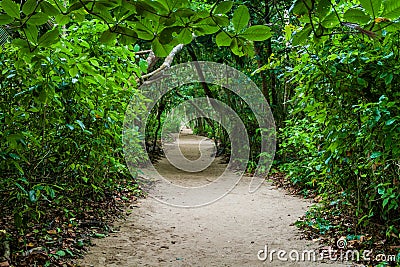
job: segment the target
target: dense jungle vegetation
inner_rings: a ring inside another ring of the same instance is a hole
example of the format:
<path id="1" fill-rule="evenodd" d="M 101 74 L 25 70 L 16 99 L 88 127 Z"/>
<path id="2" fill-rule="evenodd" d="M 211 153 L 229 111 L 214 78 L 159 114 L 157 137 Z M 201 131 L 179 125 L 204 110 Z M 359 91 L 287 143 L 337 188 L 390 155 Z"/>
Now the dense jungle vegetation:
<path id="1" fill-rule="evenodd" d="M 198 60 L 222 63 L 246 73 L 259 87 L 272 109 L 277 130 L 277 151 L 270 175 L 280 177 L 280 184 L 292 188 L 303 197 L 313 197 L 317 204 L 297 224 L 308 231 L 311 238 L 326 236 L 333 238 L 344 236 L 359 242 L 360 247 L 373 246 L 380 250 L 395 253 L 400 261 L 400 2 L 396 0 L 332 0 L 196 1 L 174 0 L 136 1 L 124 0 L 1 0 L 0 6 L 0 247 L 0 262 L 8 261 L 16 266 L 33 266 L 33 261 L 45 266 L 63 265 L 69 258 L 81 256 L 89 236 L 102 237 L 108 228 L 104 221 L 126 201 L 131 201 L 143 193 L 125 164 L 121 141 L 125 110 L 130 100 L 137 101 L 137 114 L 145 112 L 144 97 L 138 87 L 162 70 L 174 64 Z M 254 172 L 259 154 L 260 130 L 253 115 L 237 95 L 215 85 L 193 84 L 176 89 L 162 99 L 150 118 L 147 140 L 150 152 L 157 152 L 158 130 L 170 109 L 187 99 L 203 96 L 217 99 L 231 106 L 241 118 L 249 133 L 251 150 L 248 172 Z M 191 124 L 195 132 L 217 139 L 221 154 L 229 154 L 229 140 L 221 126 L 206 119 L 198 119 Z M 101 225 L 99 232 L 84 230 L 85 225 Z M 32 253 L 36 247 L 41 247 L 40 253 Z M 137 160 L 142 158 L 138 148 Z"/>

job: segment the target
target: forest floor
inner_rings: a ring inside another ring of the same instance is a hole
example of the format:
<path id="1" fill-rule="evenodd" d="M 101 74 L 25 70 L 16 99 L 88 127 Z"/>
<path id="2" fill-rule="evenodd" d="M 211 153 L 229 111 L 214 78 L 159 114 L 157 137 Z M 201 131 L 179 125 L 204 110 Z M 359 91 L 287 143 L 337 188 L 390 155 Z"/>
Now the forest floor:
<path id="1" fill-rule="evenodd" d="M 312 202 L 291 195 L 267 182 L 263 184 L 259 190 L 251 194 L 248 189 L 251 177 L 244 176 L 236 186 L 225 196 L 214 203 L 195 208 L 182 208 L 164 204 L 150 196 L 132 204 L 129 215 L 126 220 L 115 223 L 114 228 L 118 230 L 106 238 L 94 240 L 95 246 L 91 247 L 85 258 L 79 262 L 80 266 L 233 266 L 349 266 L 341 262 L 334 262 L 327 259 L 315 262 L 290 260 L 288 255 L 292 251 L 292 256 L 296 258 L 294 250 L 301 256 L 303 251 L 315 250 L 319 254 L 320 244 L 302 239 L 299 230 L 292 224 L 305 212 Z M 224 171 L 226 165 L 217 157 L 206 170 L 197 173 L 181 171 L 172 166 L 166 158 L 162 158 L 156 165 L 158 172 L 174 184 L 198 186 L 207 184 Z M 187 133 L 179 136 L 179 147 L 187 159 L 193 160 L 200 157 L 199 146 L 212 151 L 213 145 L 209 139 Z M 150 189 L 150 195 L 165 199 L 172 199 L 177 192 L 169 191 L 156 183 Z M 260 250 L 265 250 L 267 245 L 269 255 L 274 250 L 283 250 L 289 253 L 283 256 L 287 261 L 278 260 L 277 253 L 274 253 L 272 263 L 269 258 L 263 261 L 258 258 L 258 253 L 261 258 L 266 256 Z M 227 176 L 233 179 L 239 178 L 233 171 Z M 169 145 L 177 145 L 177 142 Z"/>

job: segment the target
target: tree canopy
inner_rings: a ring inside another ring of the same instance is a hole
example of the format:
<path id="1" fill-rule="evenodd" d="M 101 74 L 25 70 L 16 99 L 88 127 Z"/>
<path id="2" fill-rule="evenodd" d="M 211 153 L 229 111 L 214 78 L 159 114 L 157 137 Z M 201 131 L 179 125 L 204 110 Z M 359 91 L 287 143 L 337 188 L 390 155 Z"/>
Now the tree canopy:
<path id="1" fill-rule="evenodd" d="M 168 112 L 182 102 L 199 97 L 214 98 L 225 103 L 236 112 L 244 124 L 249 135 L 250 156 L 247 171 L 254 174 L 260 155 L 261 130 L 254 114 L 239 96 L 216 84 L 196 83 L 184 85 L 166 94 L 150 111 L 146 111 L 146 98 L 138 87 L 174 64 L 195 61 L 213 61 L 233 67 L 248 75 L 258 86 L 271 108 L 277 128 L 277 151 L 271 175 L 305 197 L 312 197 L 318 203 L 296 224 L 308 230 L 310 237 L 328 236 L 327 241 L 342 236 L 354 240 L 367 236 L 362 248 L 383 242 L 376 251 L 394 251 L 397 256 L 400 236 L 400 93 L 399 89 L 400 73 L 400 0 L 372 0 L 196 1 L 174 0 L 135 1 L 121 0 L 1 0 L 0 5 L 0 106 L 0 199 L 1 207 L 0 230 L 7 229 L 6 239 L 11 242 L 13 262 L 19 263 L 27 260 L 24 251 L 57 234 L 62 241 L 56 244 L 42 244 L 47 256 L 42 264 L 52 264 L 61 258 L 81 255 L 85 234 L 74 236 L 81 242 L 67 243 L 72 238 L 68 229 L 82 226 L 90 220 L 103 221 L 118 205 L 118 201 L 128 201 L 142 194 L 135 175 L 131 176 L 123 156 L 122 139 L 124 115 L 129 102 L 136 102 L 134 115 L 150 112 L 146 136 L 140 136 L 139 131 L 132 135 L 132 149 L 139 163 L 142 157 L 139 141 L 146 139 L 148 152 L 156 157 L 161 152 L 158 146 L 161 125 L 170 118 Z M 231 144 L 224 128 L 214 121 L 200 118 L 190 122 L 195 133 L 208 136 L 217 143 L 219 155 L 229 155 Z M 179 128 L 179 121 L 169 121 L 171 127 Z M 103 235 L 91 232 L 92 237 Z"/>

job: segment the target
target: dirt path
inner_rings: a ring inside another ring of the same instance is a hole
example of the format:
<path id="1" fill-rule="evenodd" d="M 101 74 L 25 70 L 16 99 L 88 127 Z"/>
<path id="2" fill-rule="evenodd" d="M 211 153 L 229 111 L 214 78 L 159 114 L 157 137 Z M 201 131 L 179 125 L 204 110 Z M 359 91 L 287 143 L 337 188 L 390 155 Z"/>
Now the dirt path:
<path id="1" fill-rule="evenodd" d="M 267 246 L 269 254 L 272 250 L 284 250 L 288 253 L 292 250 L 297 250 L 301 256 L 303 250 L 317 249 L 317 244 L 299 239 L 299 233 L 293 223 L 297 218 L 305 213 L 310 203 L 304 200 L 291 196 L 267 183 L 256 192 L 251 195 L 248 191 L 249 177 L 243 177 L 234 189 L 223 198 L 211 204 L 196 208 L 179 208 L 166 205 L 150 197 L 142 200 L 133 209 L 127 220 L 117 223 L 120 232 L 110 234 L 108 238 L 95 240 L 96 246 L 92 247 L 86 258 L 79 263 L 83 266 L 241 266 L 347 266 L 343 264 L 329 262 L 291 261 L 288 254 L 282 256 L 288 261 L 280 261 L 275 252 L 272 262 L 259 260 L 257 254 Z M 209 183 L 223 172 L 226 166 L 217 159 L 206 169 L 197 173 L 180 171 L 173 166 L 164 158 L 156 165 L 159 172 L 173 183 L 180 185 L 200 186 Z M 187 134 L 180 137 L 180 148 L 187 158 L 191 160 L 201 159 L 199 149 L 199 144 L 203 154 L 208 153 L 213 153 L 214 147 L 210 141 L 194 135 Z M 163 187 L 156 184 L 152 190 L 152 194 L 160 198 L 169 200 L 174 198 L 175 192 L 166 191 Z M 236 174 L 230 173 L 231 179 L 237 179 Z M 265 257 L 264 253 L 260 253 L 259 257 Z M 173 149 L 169 156 L 174 157 Z"/>

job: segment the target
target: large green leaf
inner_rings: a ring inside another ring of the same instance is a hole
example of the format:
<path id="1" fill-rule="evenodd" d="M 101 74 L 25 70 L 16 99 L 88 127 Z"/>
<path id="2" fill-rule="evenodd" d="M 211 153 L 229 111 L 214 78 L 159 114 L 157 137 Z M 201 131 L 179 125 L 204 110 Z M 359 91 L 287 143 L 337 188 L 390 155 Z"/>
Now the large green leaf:
<path id="1" fill-rule="evenodd" d="M 216 14 L 225 14 L 231 10 L 233 5 L 233 2 L 231 1 L 224 1 L 217 4 L 217 5 L 214 9 L 213 13 Z"/>
<path id="2" fill-rule="evenodd" d="M 56 20 L 57 24 L 61 25 L 61 26 L 66 24 L 70 22 L 70 17 L 67 15 L 59 14 L 55 17 L 55 22 Z"/>
<path id="3" fill-rule="evenodd" d="M 39 45 L 46 47 L 47 47 L 57 42 L 59 36 L 59 32 L 58 29 L 54 29 L 52 30 L 47 32 L 40 37 L 38 41 Z"/>
<path id="4" fill-rule="evenodd" d="M 37 5 L 37 1 L 35 0 L 28 0 L 23 4 L 22 8 L 22 12 L 26 15 L 28 15 L 32 13 L 35 9 Z"/>
<path id="5" fill-rule="evenodd" d="M 31 25 L 27 25 L 26 29 L 24 29 L 26 35 L 28 40 L 33 43 L 36 44 L 38 39 L 38 30 L 36 26 Z"/>
<path id="6" fill-rule="evenodd" d="M 371 19 L 369 15 L 365 14 L 362 10 L 358 9 L 350 9 L 346 11 L 344 15 L 344 20 L 346 20 L 348 22 L 364 24 L 368 23 Z"/>
<path id="7" fill-rule="evenodd" d="M 182 31 L 182 27 L 176 26 L 172 27 L 164 28 L 158 35 L 160 43 L 165 44 L 171 43 L 175 41 L 174 39 L 177 34 Z"/>
<path id="8" fill-rule="evenodd" d="M 210 18 L 203 19 L 198 22 L 192 26 L 195 30 L 195 34 L 200 36 L 203 35 L 208 34 L 212 34 L 218 32 L 220 29 L 214 22 L 212 18 L 208 17 Z M 218 17 L 219 16 L 214 16 L 214 19 L 217 19 Z"/>
<path id="9" fill-rule="evenodd" d="M 108 23 L 114 23 L 114 18 L 111 13 L 107 8 L 105 5 L 101 4 L 96 4 L 94 7 L 94 11 L 99 14 L 102 19 L 103 20 Z"/>
<path id="10" fill-rule="evenodd" d="M 233 16 L 232 18 L 232 22 L 236 33 L 238 33 L 246 27 L 250 19 L 250 16 L 248 8 L 244 5 L 240 5 L 235 11 Z"/>
<path id="11" fill-rule="evenodd" d="M 139 38 L 145 40 L 152 40 L 154 37 L 154 30 L 150 22 L 146 21 L 138 22 L 140 21 L 136 22 L 136 25 L 134 29 L 138 35 Z"/>
<path id="12" fill-rule="evenodd" d="M 40 5 L 42 12 L 43 12 L 50 16 L 55 16 L 59 14 L 60 14 L 59 10 L 54 6 L 50 3 L 46 1 L 43 1 Z"/>
<path id="13" fill-rule="evenodd" d="M 186 1 L 182 0 L 160 0 L 158 1 L 164 5 L 164 6 L 168 8 L 168 11 L 172 11 L 183 6 L 184 6 Z M 157 3 L 154 1 L 149 1 L 147 2 L 152 2 Z M 159 8 L 156 7 L 158 10 Z M 155 7 L 154 5 L 152 6 Z"/>
<path id="14" fill-rule="evenodd" d="M 289 11 L 290 12 L 298 16 L 302 16 L 308 13 L 309 9 L 311 6 L 311 0 L 296 0 L 290 8 Z"/>
<path id="15" fill-rule="evenodd" d="M 321 21 L 321 25 L 326 28 L 332 28 L 340 24 L 340 22 L 335 12 L 334 12 L 332 13 L 331 13 Z"/>
<path id="16" fill-rule="evenodd" d="M 20 18 L 20 5 L 16 3 L 11 0 L 2 0 L 0 4 L 4 11 L 10 16 L 14 18 Z"/>
<path id="17" fill-rule="evenodd" d="M 319 18 L 320 19 L 324 18 L 330 11 L 331 9 L 331 1 L 329 0 L 320 0 L 316 7 L 316 12 Z"/>
<path id="18" fill-rule="evenodd" d="M 395 32 L 400 31 L 400 22 L 384 22 L 382 23 L 376 24 L 376 26 L 381 27 L 382 27 L 388 32 Z M 379 27 L 378 29 L 380 29 Z"/>
<path id="19" fill-rule="evenodd" d="M 159 38 L 156 38 L 156 39 L 152 41 L 152 48 L 156 56 L 161 57 L 165 57 L 169 54 L 173 47 L 169 44 L 164 44 L 160 42 Z"/>
<path id="20" fill-rule="evenodd" d="M 244 39 L 240 37 L 237 37 L 233 38 L 231 43 L 230 46 L 231 51 L 236 55 L 240 57 L 245 55 L 247 51 L 245 45 L 244 46 L 245 39 Z"/>
<path id="21" fill-rule="evenodd" d="M 177 42 L 184 44 L 188 44 L 191 43 L 192 39 L 193 38 L 192 33 L 188 28 L 183 28 L 179 34 L 178 34 L 177 38 Z"/>
<path id="22" fill-rule="evenodd" d="M 42 12 L 39 12 L 30 17 L 27 21 L 28 24 L 36 25 L 40 25 L 45 24 L 48 20 L 49 19 L 48 15 Z"/>
<path id="23" fill-rule="evenodd" d="M 128 28 L 119 26 L 121 27 L 118 27 L 118 31 L 117 31 L 120 35 L 118 39 L 120 43 L 127 45 L 132 44 L 134 44 L 137 40 L 137 38 L 138 36 L 136 32 Z"/>
<path id="24" fill-rule="evenodd" d="M 30 51 L 29 49 L 28 42 L 25 40 L 18 38 L 12 40 L 12 44 L 19 48 L 20 51 L 28 52 Z"/>
<path id="25" fill-rule="evenodd" d="M 303 30 L 297 31 L 296 31 L 293 38 L 292 43 L 293 46 L 299 45 L 305 42 L 308 38 L 312 30 L 312 28 L 310 24 L 309 24 L 302 29 Z"/>
<path id="26" fill-rule="evenodd" d="M 10 16 L 6 14 L 1 14 L 0 17 L 0 25 L 5 25 L 10 23 L 14 21 L 14 20 L 15 19 Z"/>
<path id="27" fill-rule="evenodd" d="M 382 18 L 383 17 L 391 19 L 396 19 L 400 17 L 400 1 L 396 0 L 387 0 L 383 3 L 384 7 L 384 10 L 382 14 Z"/>
<path id="28" fill-rule="evenodd" d="M 382 0 L 360 0 L 360 2 L 362 6 L 368 13 L 369 14 L 374 17 L 374 18 L 378 16 L 379 12 L 382 2 Z"/>
<path id="29" fill-rule="evenodd" d="M 99 39 L 99 42 L 104 43 L 111 44 L 116 40 L 117 36 L 117 34 L 113 32 L 112 32 L 108 29 L 102 33 Z"/>
<path id="30" fill-rule="evenodd" d="M 264 25 L 256 25 L 248 28 L 239 36 L 246 38 L 247 40 L 254 41 L 262 41 L 266 40 L 272 36 L 271 32 L 269 27 Z"/>
<path id="31" fill-rule="evenodd" d="M 215 26 L 213 25 L 218 26 L 214 24 L 216 23 L 217 24 L 220 26 L 228 26 L 229 24 L 229 20 L 227 16 L 225 15 L 217 15 L 213 17 L 213 20 L 216 22 L 214 23 L 210 23 L 210 25 Z M 211 19 L 210 17 L 209 19 Z"/>
<path id="32" fill-rule="evenodd" d="M 219 46 L 230 46 L 231 42 L 232 42 L 232 38 L 225 32 L 220 32 L 216 37 L 216 44 Z"/>
<path id="33" fill-rule="evenodd" d="M 191 9 L 187 8 L 181 8 L 177 10 L 174 13 L 172 13 L 180 18 L 190 17 L 196 14 L 196 12 Z M 176 21 L 176 17 L 174 16 L 170 17 L 172 18 L 166 18 L 167 21 L 171 20 L 170 24 L 165 26 L 169 26 L 171 25 Z"/>

